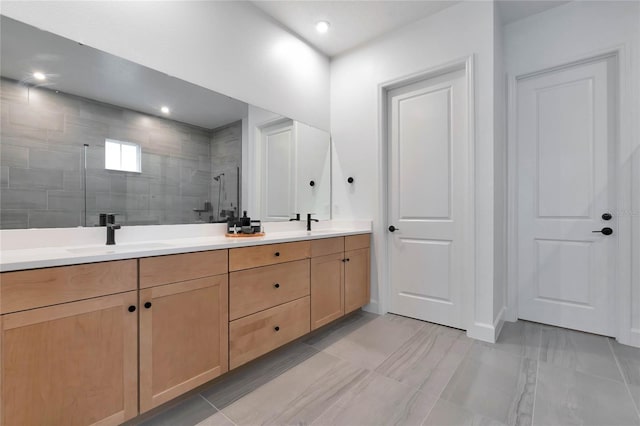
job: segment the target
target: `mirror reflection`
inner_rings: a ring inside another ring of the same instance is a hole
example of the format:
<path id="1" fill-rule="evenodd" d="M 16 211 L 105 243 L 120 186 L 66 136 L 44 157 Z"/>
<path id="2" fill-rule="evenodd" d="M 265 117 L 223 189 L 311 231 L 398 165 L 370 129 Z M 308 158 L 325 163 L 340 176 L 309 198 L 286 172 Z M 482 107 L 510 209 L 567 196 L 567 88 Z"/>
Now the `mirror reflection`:
<path id="1" fill-rule="evenodd" d="M 326 132 L 100 51 L 7 18 L 1 17 L 0 75 L 1 120 L 0 133 L 0 229 L 96 226 L 101 213 L 115 213 L 118 223 L 129 225 L 225 222 L 247 210 L 250 217 L 265 221 L 288 220 L 294 213 L 315 213 L 318 219 L 330 219 L 330 138 Z"/>

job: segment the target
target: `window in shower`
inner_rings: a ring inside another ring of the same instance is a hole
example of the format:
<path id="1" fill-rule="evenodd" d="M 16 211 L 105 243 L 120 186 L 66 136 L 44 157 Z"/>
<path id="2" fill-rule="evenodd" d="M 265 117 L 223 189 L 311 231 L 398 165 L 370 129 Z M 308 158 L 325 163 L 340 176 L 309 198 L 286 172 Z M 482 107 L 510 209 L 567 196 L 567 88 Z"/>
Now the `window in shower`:
<path id="1" fill-rule="evenodd" d="M 105 139 L 105 169 L 141 173 L 141 149 L 140 145 L 131 142 L 127 142 L 109 139 Z"/>

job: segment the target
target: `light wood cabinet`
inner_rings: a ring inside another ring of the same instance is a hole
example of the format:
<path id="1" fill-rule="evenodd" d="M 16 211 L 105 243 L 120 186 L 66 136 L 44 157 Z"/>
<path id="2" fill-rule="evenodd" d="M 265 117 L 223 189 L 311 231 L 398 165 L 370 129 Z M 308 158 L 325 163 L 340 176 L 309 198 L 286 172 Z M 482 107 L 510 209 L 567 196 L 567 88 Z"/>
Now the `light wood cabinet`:
<path id="1" fill-rule="evenodd" d="M 137 263 L 135 259 L 127 260 L 96 263 L 48 268 L 10 272 L 0 274 L 0 313 L 4 314 L 41 307 L 133 290 L 137 289 Z"/>
<path id="2" fill-rule="evenodd" d="M 370 251 L 369 247 L 345 252 L 344 289 L 344 313 L 347 314 L 369 303 L 370 299 Z"/>
<path id="3" fill-rule="evenodd" d="M 298 260 L 305 259 L 310 257 L 310 241 L 300 241 L 298 242 L 272 244 L 229 249 L 229 270 L 234 271 L 270 265 Z"/>
<path id="4" fill-rule="evenodd" d="M 137 415 L 138 360 L 137 345 L 137 292 L 134 291 L 4 315 L 1 322 L 2 424 L 6 426 L 53 425 L 117 425 Z"/>
<path id="5" fill-rule="evenodd" d="M 228 250 L 215 250 L 209 251 L 170 255 L 145 258 L 140 259 L 140 288 L 147 288 L 155 286 L 179 282 L 227 273 L 228 271 Z"/>
<path id="6" fill-rule="evenodd" d="M 232 369 L 244 364 L 305 334 L 310 331 L 309 315 L 310 311 L 310 300 L 308 296 L 254 314 L 231 322 L 229 326 L 230 340 L 229 346 L 230 356 L 230 368 Z"/>
<path id="7" fill-rule="evenodd" d="M 229 296 L 230 321 L 309 295 L 310 278 L 309 260 L 300 260 L 298 261 L 235 272 L 230 273 Z"/>
<path id="8" fill-rule="evenodd" d="M 317 257 L 311 259 L 311 329 L 314 330 L 344 315 L 344 269 L 345 265 L 343 251 L 338 253 Z"/>
<path id="9" fill-rule="evenodd" d="M 228 369 L 228 278 L 226 274 L 140 290 L 140 411 L 145 412 L 225 373 Z"/>
<path id="10" fill-rule="evenodd" d="M 332 321 L 369 303 L 370 297 L 370 234 L 363 234 L 344 237 L 331 238 L 312 241 L 311 278 L 311 329 L 317 329 Z"/>
<path id="11" fill-rule="evenodd" d="M 200 252 L 2 273 L 0 282 L 0 426 L 59 425 L 117 425 L 158 406 L 223 374 L 331 322 L 369 302 L 369 234 Z"/>

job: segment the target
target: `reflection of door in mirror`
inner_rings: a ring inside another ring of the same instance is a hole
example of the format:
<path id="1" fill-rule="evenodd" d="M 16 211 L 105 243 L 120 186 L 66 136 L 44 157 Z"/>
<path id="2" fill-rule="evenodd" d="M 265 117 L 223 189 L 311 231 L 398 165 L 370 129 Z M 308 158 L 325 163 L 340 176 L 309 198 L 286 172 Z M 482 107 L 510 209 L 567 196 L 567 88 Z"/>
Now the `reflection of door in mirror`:
<path id="1" fill-rule="evenodd" d="M 295 122 L 296 158 L 297 181 L 296 212 L 305 213 L 314 213 L 316 218 L 324 220 L 330 218 L 330 191 L 331 187 L 330 150 L 330 138 L 328 133 L 300 122 Z"/>
<path id="2" fill-rule="evenodd" d="M 281 119 L 273 124 L 260 127 L 260 144 L 259 153 L 261 164 L 260 182 L 261 202 L 260 214 L 263 221 L 278 221 L 287 220 L 296 213 L 313 213 L 317 219 L 330 219 L 330 192 L 331 188 L 330 167 L 330 138 L 328 133 L 300 122 Z"/>
<path id="3" fill-rule="evenodd" d="M 277 221 L 288 220 L 295 208 L 295 147 L 294 126 L 292 120 L 288 120 L 270 125 L 261 129 L 261 186 L 261 220 L 266 221 Z"/>

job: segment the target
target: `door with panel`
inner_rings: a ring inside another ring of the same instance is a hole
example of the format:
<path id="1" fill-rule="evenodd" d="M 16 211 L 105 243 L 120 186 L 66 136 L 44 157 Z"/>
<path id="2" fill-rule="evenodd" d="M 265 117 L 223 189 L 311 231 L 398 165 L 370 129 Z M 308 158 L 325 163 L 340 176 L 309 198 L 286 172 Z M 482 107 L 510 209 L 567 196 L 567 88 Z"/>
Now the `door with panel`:
<path id="1" fill-rule="evenodd" d="M 291 121 L 283 122 L 261 129 L 262 141 L 260 149 L 261 153 L 261 177 L 260 181 L 261 201 L 261 217 L 263 221 L 276 221 L 289 220 L 291 213 L 295 210 L 296 202 L 296 145 L 294 127 Z"/>
<path id="2" fill-rule="evenodd" d="M 615 335 L 614 313 L 616 240 L 615 193 L 615 58 L 597 59 L 556 69 L 519 79 L 517 85 L 518 261 L 518 315 L 523 319 L 606 335 Z"/>
<path id="3" fill-rule="evenodd" d="M 117 425 L 136 416 L 138 402 L 137 291 L 123 293 L 8 314 L 2 317 L 1 357 L 2 395 L 2 425 L 34 425 Z"/>
<path id="4" fill-rule="evenodd" d="M 387 93 L 388 164 L 390 279 L 391 295 L 390 312 L 458 328 L 465 328 L 462 292 L 463 283 L 471 281 L 473 270 L 473 239 L 471 223 L 470 146 L 468 126 L 468 100 L 466 70 L 461 68 L 391 90 Z"/>
<path id="5" fill-rule="evenodd" d="M 145 412 L 225 373 L 228 369 L 228 275 L 217 275 L 177 283 L 158 286 L 140 290 L 140 411 Z"/>

